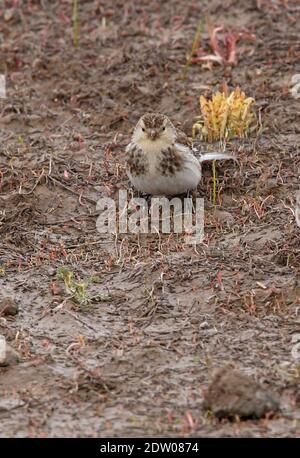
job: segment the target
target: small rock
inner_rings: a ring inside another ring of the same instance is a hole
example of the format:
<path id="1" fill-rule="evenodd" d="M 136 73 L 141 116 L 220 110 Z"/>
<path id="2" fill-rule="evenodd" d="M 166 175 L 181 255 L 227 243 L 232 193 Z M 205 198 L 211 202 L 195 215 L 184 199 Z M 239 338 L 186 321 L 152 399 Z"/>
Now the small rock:
<path id="1" fill-rule="evenodd" d="M 51 276 L 55 276 L 57 272 L 55 268 L 51 267 L 49 267 L 47 271 L 48 275 Z"/>
<path id="2" fill-rule="evenodd" d="M 209 326 L 208 322 L 207 321 L 203 321 L 199 326 L 201 329 L 206 328 Z"/>
<path id="3" fill-rule="evenodd" d="M 14 365 L 20 362 L 21 358 L 17 351 L 13 349 L 10 345 L 7 344 L 5 339 L 4 337 L 0 335 L 0 367 L 4 367 Z"/>
<path id="4" fill-rule="evenodd" d="M 17 398 L 11 397 L 7 397 L 9 398 L 1 398 L 0 401 L 0 412 L 5 412 L 10 411 L 18 407 L 25 405 L 25 402 Z"/>
<path id="5" fill-rule="evenodd" d="M 299 407 L 300 403 L 300 391 L 298 388 L 295 393 L 295 399 L 297 407 Z"/>
<path id="6" fill-rule="evenodd" d="M 0 301 L 0 316 L 16 315 L 18 313 L 19 309 L 18 305 L 10 298 L 4 298 L 4 299 Z"/>
<path id="7" fill-rule="evenodd" d="M 229 368 L 219 370 L 209 387 L 205 397 L 203 407 L 208 410 L 211 410 L 214 415 L 218 418 L 232 418 L 236 416 L 240 417 L 241 419 L 260 418 L 269 413 L 273 413 L 279 410 L 279 402 L 272 393 L 261 386 L 249 377 L 233 370 Z"/>
<path id="8" fill-rule="evenodd" d="M 214 214 L 221 224 L 223 223 L 228 225 L 232 225 L 233 224 L 235 220 L 232 214 L 226 211 L 222 210 L 215 209 Z"/>
<path id="9" fill-rule="evenodd" d="M 11 9 L 6 9 L 4 12 L 4 20 L 8 22 L 9 21 L 13 18 L 14 14 L 14 8 L 9 8 Z"/>

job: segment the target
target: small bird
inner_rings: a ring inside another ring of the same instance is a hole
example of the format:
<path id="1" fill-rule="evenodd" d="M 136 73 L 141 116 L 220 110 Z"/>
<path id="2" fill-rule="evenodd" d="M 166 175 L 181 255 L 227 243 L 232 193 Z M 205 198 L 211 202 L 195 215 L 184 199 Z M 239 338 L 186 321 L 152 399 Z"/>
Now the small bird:
<path id="1" fill-rule="evenodd" d="M 127 155 L 127 174 L 133 186 L 138 190 L 147 194 L 168 196 L 177 195 L 195 189 L 201 180 L 202 172 L 201 162 L 207 161 L 227 159 L 231 159 L 236 160 L 233 156 L 226 153 L 207 153 L 197 158 L 194 154 L 193 146 L 186 134 L 175 127 L 167 116 L 159 113 L 146 113 L 139 120 L 134 130 L 131 140 L 126 149 Z"/>

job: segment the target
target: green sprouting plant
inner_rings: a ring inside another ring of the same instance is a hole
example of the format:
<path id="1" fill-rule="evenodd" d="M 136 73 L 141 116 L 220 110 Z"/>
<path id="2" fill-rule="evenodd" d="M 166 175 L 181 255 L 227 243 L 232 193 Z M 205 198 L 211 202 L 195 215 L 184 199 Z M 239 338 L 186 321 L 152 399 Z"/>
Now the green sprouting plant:
<path id="1" fill-rule="evenodd" d="M 57 269 L 57 278 L 63 281 L 64 283 L 67 294 L 76 302 L 81 305 L 86 305 L 94 301 L 106 301 L 111 298 L 108 296 L 104 296 L 100 294 L 92 295 L 88 292 L 88 287 L 90 283 L 95 282 L 93 277 L 85 281 L 79 281 L 75 280 L 74 276 L 74 272 L 65 267 L 61 267 Z"/>
<path id="2" fill-rule="evenodd" d="M 198 24 L 197 30 L 196 30 L 193 41 L 190 53 L 187 55 L 186 59 L 186 63 L 183 70 L 183 79 L 186 79 L 190 65 L 191 65 L 193 56 L 195 52 L 199 47 L 200 43 L 201 35 L 203 28 L 203 20 L 201 19 Z"/>
<path id="3" fill-rule="evenodd" d="M 77 302 L 81 305 L 87 304 L 90 300 L 89 296 L 87 292 L 87 283 L 81 281 L 79 282 L 74 279 L 74 273 L 70 270 L 64 267 L 57 268 L 57 277 L 64 282 L 65 288 L 68 295 L 69 295 Z"/>

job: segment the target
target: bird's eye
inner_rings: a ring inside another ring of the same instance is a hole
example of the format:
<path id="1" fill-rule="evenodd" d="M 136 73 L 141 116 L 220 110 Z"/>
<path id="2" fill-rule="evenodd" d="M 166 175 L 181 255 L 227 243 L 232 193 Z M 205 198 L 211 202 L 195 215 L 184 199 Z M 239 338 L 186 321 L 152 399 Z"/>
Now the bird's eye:
<path id="1" fill-rule="evenodd" d="M 165 126 L 161 129 L 164 131 L 165 131 L 166 127 Z"/>
<path id="2" fill-rule="evenodd" d="M 145 132 L 145 128 L 142 128 L 142 131 Z"/>

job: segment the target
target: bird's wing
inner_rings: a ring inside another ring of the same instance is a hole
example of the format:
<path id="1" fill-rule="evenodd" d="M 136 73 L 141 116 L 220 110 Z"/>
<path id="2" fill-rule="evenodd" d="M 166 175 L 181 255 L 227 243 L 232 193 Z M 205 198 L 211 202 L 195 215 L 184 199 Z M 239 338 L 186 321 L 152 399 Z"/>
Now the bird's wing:
<path id="1" fill-rule="evenodd" d="M 237 162 L 237 161 L 236 157 L 228 153 L 214 152 L 211 152 L 207 153 L 201 154 L 199 158 L 198 159 L 200 163 L 204 162 L 204 161 L 223 160 L 233 160 Z"/>
<path id="2" fill-rule="evenodd" d="M 186 169 L 186 168 L 195 167 L 196 165 L 196 168 L 201 170 L 201 166 L 199 161 L 195 156 L 189 146 L 180 142 L 176 142 L 174 146 L 175 152 L 176 150 L 181 159 L 183 167 Z"/>
<path id="3" fill-rule="evenodd" d="M 132 149 L 135 149 L 135 145 L 131 142 L 126 146 L 125 152 L 129 153 L 130 151 L 131 153 Z"/>
<path id="4" fill-rule="evenodd" d="M 178 129 L 176 129 L 176 143 L 177 143 L 181 144 L 190 148 L 192 148 L 192 142 L 187 136 L 184 132 Z"/>

